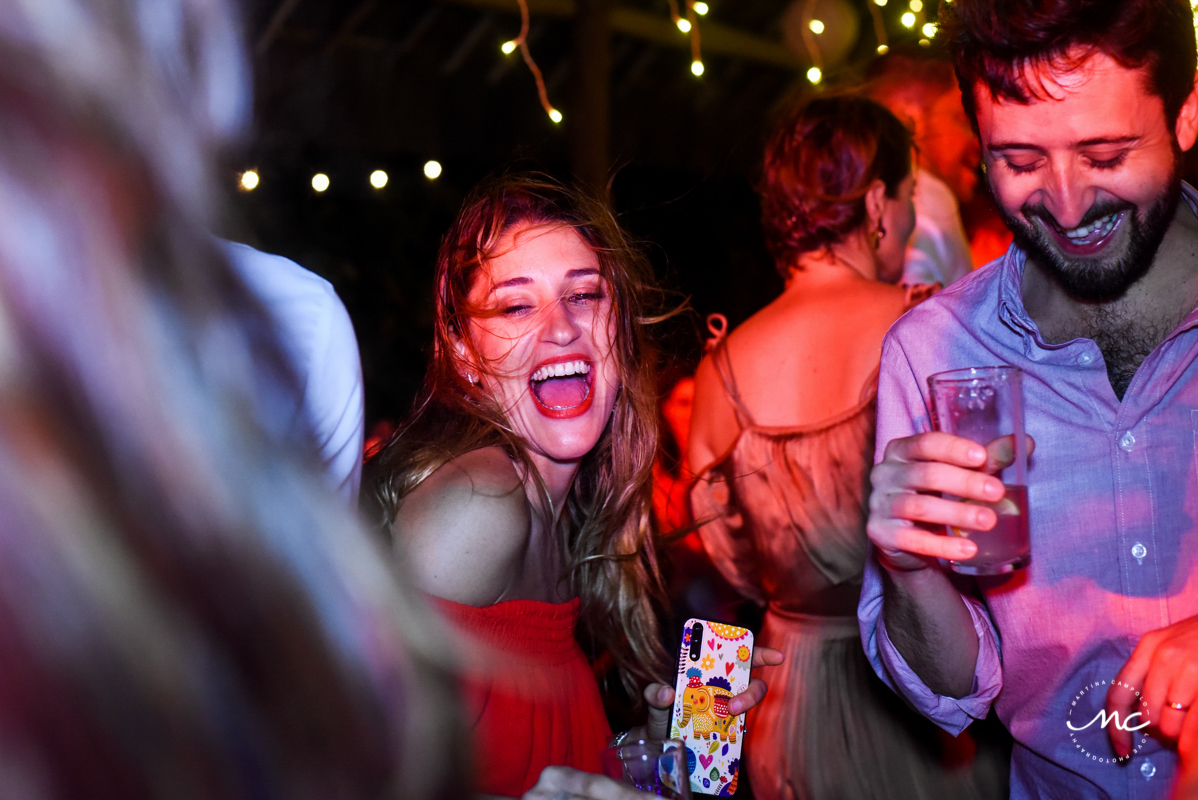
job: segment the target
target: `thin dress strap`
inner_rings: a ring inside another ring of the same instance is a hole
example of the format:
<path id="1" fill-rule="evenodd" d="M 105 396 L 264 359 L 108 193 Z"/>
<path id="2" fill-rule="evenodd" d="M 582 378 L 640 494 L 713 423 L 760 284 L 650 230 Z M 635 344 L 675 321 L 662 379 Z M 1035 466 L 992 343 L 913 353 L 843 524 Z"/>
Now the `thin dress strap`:
<path id="1" fill-rule="evenodd" d="M 705 345 L 705 349 L 711 356 L 727 395 L 732 403 L 738 423 L 742 428 L 755 425 L 752 416 L 740 398 L 727 347 L 727 321 L 723 314 L 708 315 L 707 325 L 711 334 Z"/>

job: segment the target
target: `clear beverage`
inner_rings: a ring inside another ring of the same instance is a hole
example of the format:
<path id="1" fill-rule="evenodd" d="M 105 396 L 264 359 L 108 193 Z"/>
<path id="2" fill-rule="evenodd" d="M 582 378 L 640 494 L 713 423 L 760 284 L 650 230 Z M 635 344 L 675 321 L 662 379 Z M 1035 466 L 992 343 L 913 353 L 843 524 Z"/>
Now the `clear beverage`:
<path id="1" fill-rule="evenodd" d="M 987 504 L 998 516 L 996 528 L 986 532 L 950 528 L 949 534 L 972 539 L 979 547 L 978 554 L 966 561 L 949 563 L 952 571 L 976 575 L 993 575 L 1011 572 L 1028 564 L 1027 450 L 1024 423 L 1021 370 L 1008 366 L 964 368 L 935 374 L 928 378 L 935 424 L 938 430 L 972 441 L 987 449 L 987 461 L 981 470 L 1000 479 L 1008 491 L 999 503 Z M 945 495 L 946 499 L 962 499 Z"/>
<path id="2" fill-rule="evenodd" d="M 677 740 L 650 740 L 626 741 L 620 745 L 607 748 L 602 755 L 604 774 L 618 782 L 634 786 L 641 791 L 651 795 L 682 800 L 691 800 L 687 750 L 684 742 Z"/>
<path id="3" fill-rule="evenodd" d="M 952 562 L 952 569 L 958 573 L 978 575 L 1004 574 L 1026 566 L 1029 560 L 1030 548 L 1027 487 L 1019 485 L 1005 485 L 1006 495 L 996 503 L 980 503 L 968 500 L 971 504 L 984 505 L 997 512 L 997 524 L 989 531 L 976 531 L 950 527 L 952 534 L 974 541 L 978 547 L 978 553 L 971 559 Z"/>

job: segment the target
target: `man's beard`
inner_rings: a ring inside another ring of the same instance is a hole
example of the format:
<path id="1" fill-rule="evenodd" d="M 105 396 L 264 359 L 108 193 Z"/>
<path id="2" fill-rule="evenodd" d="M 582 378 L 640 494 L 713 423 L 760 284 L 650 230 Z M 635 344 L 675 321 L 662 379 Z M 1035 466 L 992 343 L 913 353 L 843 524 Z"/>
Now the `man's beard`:
<path id="1" fill-rule="evenodd" d="M 1128 211 L 1121 224 L 1127 226 L 1127 242 L 1121 251 L 1090 258 L 1078 257 L 1072 258 L 1062 252 L 1047 232 L 1025 220 L 1038 217 L 1046 227 L 1060 229 L 1051 213 L 1041 204 L 1025 204 L 1021 209 L 1022 219 L 1001 211 L 1004 220 L 1013 233 L 1016 243 L 1050 274 L 1069 295 L 1081 301 L 1106 302 L 1119 298 L 1147 272 L 1172 221 L 1181 195 L 1181 161 L 1179 156 L 1175 161 L 1167 185 L 1141 216 L 1136 206 L 1126 201 L 1111 199 L 1097 201 L 1084 216 L 1078 227 L 1091 224 L 1111 214 Z"/>

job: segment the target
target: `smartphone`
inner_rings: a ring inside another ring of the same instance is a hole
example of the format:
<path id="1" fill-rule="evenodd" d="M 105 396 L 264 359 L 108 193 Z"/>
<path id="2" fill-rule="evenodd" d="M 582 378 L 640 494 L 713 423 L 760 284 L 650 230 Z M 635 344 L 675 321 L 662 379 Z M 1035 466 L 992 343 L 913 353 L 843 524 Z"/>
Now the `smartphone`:
<path id="1" fill-rule="evenodd" d="M 692 793 L 716 796 L 732 796 L 737 788 L 745 730 L 743 714 L 732 717 L 728 712 L 729 699 L 747 688 L 752 663 L 753 633 L 746 628 L 705 620 L 691 618 L 683 625 L 670 736 L 684 743 Z"/>

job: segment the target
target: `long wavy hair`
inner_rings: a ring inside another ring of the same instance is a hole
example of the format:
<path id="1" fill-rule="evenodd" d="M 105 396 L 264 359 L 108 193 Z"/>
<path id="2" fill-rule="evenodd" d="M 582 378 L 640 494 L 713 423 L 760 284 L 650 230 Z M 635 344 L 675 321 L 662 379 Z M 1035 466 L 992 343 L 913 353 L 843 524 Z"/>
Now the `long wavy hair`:
<path id="1" fill-rule="evenodd" d="M 581 601 L 579 633 L 584 642 L 611 652 L 626 688 L 634 694 L 639 682 L 660 679 L 664 656 L 659 643 L 653 601 L 661 596 L 661 582 L 650 524 L 650 487 L 658 434 L 653 352 L 645 331 L 657 293 L 646 260 L 628 239 L 607 207 L 541 174 L 504 174 L 481 183 L 466 199 L 455 222 L 443 239 L 436 266 L 434 348 L 423 388 L 412 412 L 380 453 L 371 469 L 384 524 L 389 530 L 405 497 L 440 467 L 462 454 L 488 446 L 500 446 L 543 489 L 539 475 L 528 456 L 528 443 L 513 428 L 499 402 L 482 388 L 468 383 L 458 347 L 464 343 L 475 364 L 487 367 L 467 336 L 470 318 L 479 312 L 466 299 L 485 261 L 498 255 L 501 239 L 520 224 L 573 228 L 595 252 L 612 300 L 615 333 L 612 348 L 621 384 L 609 422 L 595 447 L 583 458 L 558 523 L 569 565 L 564 580 Z M 542 512 L 556 518 L 545 497 Z"/>

